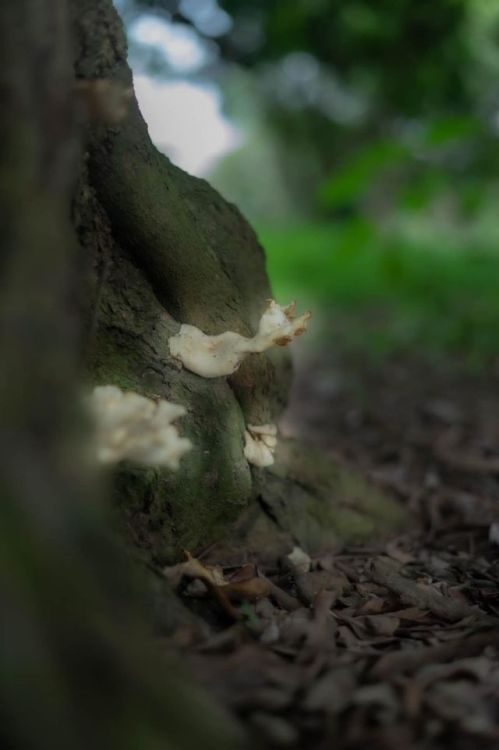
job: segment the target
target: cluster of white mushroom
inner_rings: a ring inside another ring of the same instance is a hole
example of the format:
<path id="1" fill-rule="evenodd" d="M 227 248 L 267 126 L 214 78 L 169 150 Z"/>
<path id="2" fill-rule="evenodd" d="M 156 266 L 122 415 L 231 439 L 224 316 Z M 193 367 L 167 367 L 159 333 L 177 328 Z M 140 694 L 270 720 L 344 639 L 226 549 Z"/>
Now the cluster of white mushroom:
<path id="1" fill-rule="evenodd" d="M 124 392 L 115 386 L 107 385 L 94 388 L 91 400 L 97 426 L 97 456 L 102 463 L 112 463 L 125 459 L 148 465 L 165 466 L 177 470 L 181 457 L 193 447 L 188 439 L 180 437 L 173 421 L 187 412 L 184 407 L 161 400 L 157 402 L 133 392 Z M 177 335 L 169 339 L 170 352 L 185 368 L 202 377 L 212 378 L 230 375 L 235 372 L 245 357 L 252 353 L 260 353 L 275 345 L 284 346 L 306 330 L 311 313 L 307 312 L 295 319 L 295 303 L 282 307 L 270 299 L 260 321 L 257 334 L 250 339 L 231 331 L 210 337 L 194 326 L 184 324 Z M 247 425 L 245 436 L 244 454 L 249 463 L 261 467 L 273 465 L 277 439 L 277 428 L 275 424 Z"/>
<path id="2" fill-rule="evenodd" d="M 177 469 L 182 456 L 193 447 L 189 439 L 180 437 L 176 428 L 172 422 L 186 413 L 185 407 L 162 400 L 154 401 L 134 392 L 124 392 L 114 385 L 96 386 L 91 397 L 91 406 L 96 419 L 97 459 L 103 463 L 113 463 L 126 459 L 147 465 L 165 466 L 171 469 Z"/>

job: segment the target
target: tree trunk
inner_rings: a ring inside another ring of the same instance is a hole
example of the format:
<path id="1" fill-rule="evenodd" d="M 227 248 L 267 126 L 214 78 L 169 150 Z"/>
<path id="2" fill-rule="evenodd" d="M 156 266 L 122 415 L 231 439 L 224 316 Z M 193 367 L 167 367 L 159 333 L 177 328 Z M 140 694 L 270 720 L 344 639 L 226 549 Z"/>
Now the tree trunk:
<path id="1" fill-rule="evenodd" d="M 290 370 L 289 355 L 283 350 L 251 357 L 230 379 L 207 380 L 181 369 L 169 353 L 168 338 L 178 332 L 180 322 L 194 324 L 209 334 L 232 330 L 246 335 L 254 331 L 271 291 L 265 271 L 264 254 L 255 236 L 236 208 L 223 200 L 205 181 L 193 178 L 179 170 L 154 148 L 134 98 L 128 116 L 118 128 L 93 127 L 88 142 L 88 177 L 83 180 L 76 203 L 76 220 L 79 239 L 92 264 L 92 284 L 88 294 L 92 327 L 88 363 L 91 378 L 98 383 L 111 383 L 149 395 L 160 396 L 187 407 L 188 415 L 182 422 L 182 433 L 190 438 L 195 446 L 177 473 L 128 469 L 118 478 L 118 498 L 135 540 L 152 551 L 156 559 L 166 560 L 185 547 L 194 549 L 211 541 L 229 521 L 235 519 L 254 494 L 251 472 L 243 453 L 244 422 L 260 424 L 275 420 L 286 401 Z M 74 4 L 78 44 L 76 75 L 87 79 L 103 78 L 131 86 L 132 80 L 126 61 L 126 45 L 123 29 L 110 0 L 87 0 Z"/>
<path id="2" fill-rule="evenodd" d="M 127 118 L 116 128 L 93 126 L 88 138 L 87 167 L 76 202 L 76 224 L 80 242 L 92 266 L 88 318 L 91 335 L 87 361 L 90 378 L 97 383 L 111 383 L 184 405 L 189 413 L 182 423 L 182 433 L 191 438 L 195 449 L 184 458 L 177 474 L 128 467 L 118 472 L 116 494 L 129 538 L 157 563 L 172 561 L 183 548 L 197 550 L 228 534 L 229 522 L 244 518 L 230 534 L 244 533 L 246 543 L 256 551 L 268 548 L 268 533 L 277 540 L 297 541 L 312 551 L 329 542 L 335 532 L 348 533 L 371 532 L 375 517 L 397 512 L 387 500 L 365 486 L 359 512 L 359 480 L 351 482 L 330 466 L 307 467 L 307 449 L 282 444 L 278 463 L 272 471 L 250 469 L 242 451 L 245 424 L 275 423 L 286 403 L 290 382 L 290 353 L 280 348 L 248 358 L 232 377 L 207 380 L 180 368 L 170 355 L 167 341 L 185 322 L 211 334 L 232 330 L 245 335 L 254 333 L 268 298 L 272 296 L 265 268 L 265 257 L 254 233 L 238 211 L 206 183 L 179 170 L 154 148 L 134 97 Z M 74 4 L 77 46 L 76 76 L 86 79 L 104 78 L 131 87 L 131 73 L 127 65 L 125 33 L 110 0 L 81 0 Z M 298 467 L 308 476 L 298 485 Z M 296 477 L 289 477 L 289 452 Z M 251 503 L 260 497 L 260 507 Z M 316 464 L 316 453 L 308 459 Z"/>

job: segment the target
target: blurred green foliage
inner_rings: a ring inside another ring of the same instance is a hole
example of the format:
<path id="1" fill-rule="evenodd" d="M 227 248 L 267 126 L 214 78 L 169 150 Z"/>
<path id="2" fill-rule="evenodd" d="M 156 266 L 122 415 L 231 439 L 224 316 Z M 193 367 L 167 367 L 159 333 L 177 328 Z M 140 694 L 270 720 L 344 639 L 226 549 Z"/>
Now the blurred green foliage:
<path id="1" fill-rule="evenodd" d="M 410 113 L 449 104 L 454 108 L 466 95 L 463 76 L 467 53 L 464 35 L 468 4 L 467 0 L 362 0 L 226 0 L 222 3 L 234 20 L 232 34 L 233 46 L 239 53 L 238 58 L 249 64 L 256 64 L 263 60 L 274 60 L 296 50 L 306 51 L 337 73 L 347 85 L 366 90 L 382 112 L 387 109 Z M 259 29 L 259 40 L 245 51 L 238 28 L 250 18 Z"/>
<path id="2" fill-rule="evenodd" d="M 297 298 L 301 306 L 312 303 L 321 314 L 333 321 L 327 339 L 333 345 L 367 351 L 373 355 L 409 350 L 418 351 L 424 355 L 440 352 L 456 355 L 469 366 L 482 366 L 497 358 L 499 333 L 499 255 L 495 246 L 477 238 L 471 247 L 466 243 L 457 249 L 451 238 L 443 236 L 421 240 L 398 234 L 382 237 L 366 220 L 350 221 L 342 227 L 320 224 L 260 227 L 259 235 L 267 251 L 268 267 L 277 299 L 284 303 Z"/>
<path id="3" fill-rule="evenodd" d="M 362 198 L 363 194 L 370 188 L 385 171 L 391 167 L 400 165 L 407 161 L 410 155 L 408 149 L 401 144 L 389 139 L 381 139 L 358 150 L 352 158 L 335 170 L 331 177 L 325 180 L 320 187 L 319 198 L 324 207 L 339 208 L 357 201 Z"/>
<path id="4" fill-rule="evenodd" d="M 172 22 L 192 26 L 202 38 L 214 39 L 222 57 L 248 67 L 255 67 L 268 62 L 275 62 L 296 51 L 309 53 L 321 64 L 335 71 L 347 85 L 364 90 L 374 98 L 378 109 L 409 113 L 450 104 L 453 108 L 466 97 L 465 70 L 468 54 L 465 36 L 469 0 L 344 0 L 222 0 L 218 3 L 213 0 L 119 0 L 118 5 L 123 12 L 133 13 L 138 10 L 165 14 Z M 228 15 L 229 24 L 216 23 L 221 11 Z"/>

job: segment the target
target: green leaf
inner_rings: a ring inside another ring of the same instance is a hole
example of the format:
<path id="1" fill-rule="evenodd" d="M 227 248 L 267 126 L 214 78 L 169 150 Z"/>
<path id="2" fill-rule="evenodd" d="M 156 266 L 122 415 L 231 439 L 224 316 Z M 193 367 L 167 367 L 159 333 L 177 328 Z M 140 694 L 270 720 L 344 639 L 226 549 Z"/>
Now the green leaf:
<path id="1" fill-rule="evenodd" d="M 354 202 L 361 198 L 373 182 L 377 179 L 380 174 L 388 168 L 400 164 L 408 158 L 408 150 L 401 144 L 392 140 L 380 140 L 375 143 L 371 144 L 355 154 L 353 158 L 337 170 L 334 175 L 321 186 L 319 193 L 319 200 L 324 207 L 337 207 Z"/>
<path id="2" fill-rule="evenodd" d="M 449 117 L 436 119 L 429 123 L 424 138 L 425 145 L 433 147 L 448 144 L 449 142 L 467 139 L 476 135 L 479 131 L 479 123 L 475 118 L 462 116 L 453 116 Z"/>

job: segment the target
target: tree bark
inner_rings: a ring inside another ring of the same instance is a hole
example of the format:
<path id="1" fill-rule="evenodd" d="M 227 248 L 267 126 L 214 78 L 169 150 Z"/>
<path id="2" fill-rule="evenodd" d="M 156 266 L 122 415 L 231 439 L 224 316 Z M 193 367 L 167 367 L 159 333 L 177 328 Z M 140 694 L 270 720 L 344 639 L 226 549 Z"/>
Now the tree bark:
<path id="1" fill-rule="evenodd" d="M 210 185 L 179 170 L 154 148 L 134 97 L 127 118 L 116 128 L 93 126 L 88 134 L 86 171 L 76 202 L 76 224 L 81 244 L 92 265 L 91 284 L 86 298 L 91 302 L 88 368 L 93 382 L 114 384 L 185 405 L 189 413 L 182 423 L 182 432 L 192 440 L 195 449 L 185 457 L 178 473 L 127 468 L 117 475 L 117 496 L 129 538 L 157 563 L 172 561 L 184 547 L 195 551 L 228 534 L 231 523 L 243 516 L 246 542 L 248 516 L 260 531 L 251 535 L 256 544 L 263 525 L 281 539 L 283 533 L 313 551 L 330 540 L 336 526 L 343 534 L 351 516 L 354 536 L 360 529 L 357 517 L 373 517 L 372 508 L 388 502 L 364 486 L 367 509 L 353 510 L 350 486 L 332 466 L 327 480 L 320 488 L 308 468 L 306 488 L 288 478 L 290 451 L 294 466 L 304 466 L 307 450 L 297 450 L 283 444 L 278 464 L 272 472 L 251 470 L 243 454 L 244 425 L 276 422 L 287 401 L 291 370 L 288 350 L 278 349 L 248 358 L 232 377 L 207 380 L 179 368 L 168 352 L 168 340 L 184 322 L 211 334 L 232 330 L 246 335 L 254 333 L 271 291 L 265 268 L 265 256 L 253 231 L 235 207 L 224 200 Z M 81 0 L 74 4 L 77 47 L 75 74 L 84 79 L 104 78 L 127 87 L 132 85 L 123 28 L 110 0 Z M 267 512 L 265 521 L 251 502 L 260 497 Z M 343 502 L 331 503 L 341 490 Z"/>

